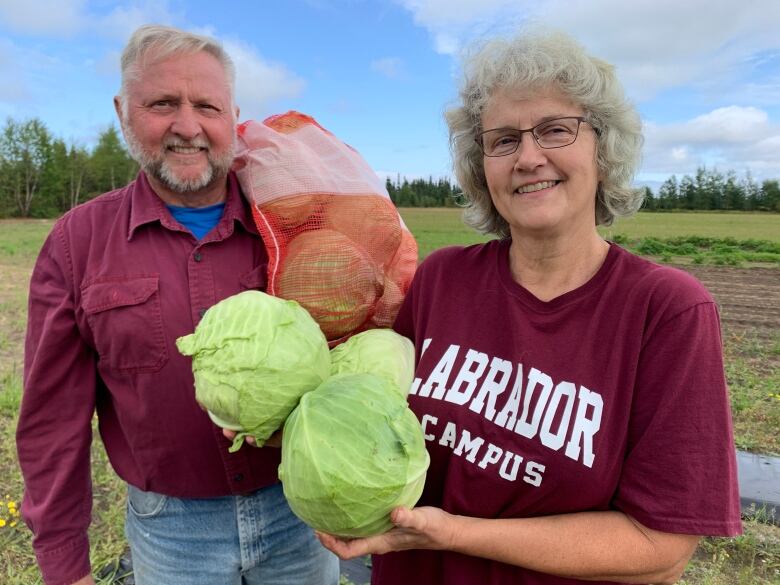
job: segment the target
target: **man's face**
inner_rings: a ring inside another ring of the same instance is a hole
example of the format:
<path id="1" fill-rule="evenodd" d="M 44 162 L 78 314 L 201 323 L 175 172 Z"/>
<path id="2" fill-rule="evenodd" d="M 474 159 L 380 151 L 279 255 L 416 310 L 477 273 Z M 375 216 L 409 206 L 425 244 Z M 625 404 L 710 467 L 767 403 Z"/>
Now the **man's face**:
<path id="1" fill-rule="evenodd" d="M 130 152 L 147 176 L 158 195 L 168 203 L 202 205 L 221 200 L 225 192 L 225 178 L 234 158 L 236 117 L 226 73 L 218 60 L 208 53 L 176 54 L 156 61 L 153 54 L 139 64 L 136 78 L 128 80 L 124 105 L 117 99 L 115 104 Z"/>

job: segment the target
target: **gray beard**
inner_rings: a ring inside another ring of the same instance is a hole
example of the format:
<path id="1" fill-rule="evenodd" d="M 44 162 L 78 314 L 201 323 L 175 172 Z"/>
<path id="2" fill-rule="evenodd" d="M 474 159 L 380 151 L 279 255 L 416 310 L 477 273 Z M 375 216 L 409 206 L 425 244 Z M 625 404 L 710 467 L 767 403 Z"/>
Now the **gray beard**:
<path id="1" fill-rule="evenodd" d="M 158 155 L 144 151 L 135 135 L 128 125 L 123 125 L 123 132 L 130 156 L 138 163 L 142 171 L 148 176 L 152 177 L 172 191 L 181 194 L 196 192 L 211 186 L 225 178 L 233 162 L 235 151 L 235 140 L 228 150 L 220 157 L 214 158 L 208 153 L 208 166 L 199 176 L 191 179 L 182 179 L 176 176 L 173 170 L 164 157 L 166 147 L 175 144 L 185 145 L 187 141 L 165 140 Z M 203 140 L 188 144 L 200 147 L 209 146 Z"/>

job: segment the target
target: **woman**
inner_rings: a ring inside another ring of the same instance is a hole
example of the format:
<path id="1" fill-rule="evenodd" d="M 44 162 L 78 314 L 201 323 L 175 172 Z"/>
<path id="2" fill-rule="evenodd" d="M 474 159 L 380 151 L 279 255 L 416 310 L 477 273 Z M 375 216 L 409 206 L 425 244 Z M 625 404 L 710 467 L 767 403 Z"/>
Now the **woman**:
<path id="1" fill-rule="evenodd" d="M 637 211 L 642 199 L 630 186 L 642 144 L 638 115 L 626 101 L 611 66 L 588 55 L 569 37 L 554 35 L 487 44 L 469 63 L 459 105 L 447 113 L 457 178 L 469 202 L 467 217 L 472 225 L 499 238 L 483 245 L 438 250 L 421 265 L 395 325 L 397 330 L 415 341 L 418 363 L 409 403 L 420 419 L 432 461 L 423 495 L 415 510 L 397 508 L 391 516 L 396 528 L 380 536 L 350 541 L 319 534 L 322 544 L 344 558 L 375 552 L 372 581 L 375 585 L 442 584 L 567 584 L 584 582 L 673 583 L 679 578 L 702 535 L 737 535 L 741 530 L 735 458 L 716 307 L 710 295 L 688 274 L 641 259 L 602 239 L 595 228 Z"/>

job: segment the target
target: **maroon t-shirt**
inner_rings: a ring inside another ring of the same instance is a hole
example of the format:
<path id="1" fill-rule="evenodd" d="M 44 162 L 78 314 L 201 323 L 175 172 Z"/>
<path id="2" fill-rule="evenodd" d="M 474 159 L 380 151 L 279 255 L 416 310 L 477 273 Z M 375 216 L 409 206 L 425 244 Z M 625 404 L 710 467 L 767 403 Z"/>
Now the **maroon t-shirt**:
<path id="1" fill-rule="evenodd" d="M 603 266 L 589 282 L 548 302 L 540 301 L 512 279 L 508 259 L 509 241 L 493 241 L 483 245 L 439 250 L 422 263 L 396 322 L 396 329 L 416 342 L 418 367 L 408 402 L 421 421 L 432 462 L 420 505 L 433 505 L 455 514 L 488 518 L 517 518 L 593 510 L 620 510 L 655 530 L 700 535 L 735 535 L 741 530 L 732 426 L 722 361 L 719 320 L 714 300 L 696 279 L 681 271 L 651 263 L 612 244 Z M 374 585 L 406 585 L 410 583 L 559 585 L 585 582 L 545 575 L 506 564 L 453 553 L 411 551 L 374 557 Z"/>

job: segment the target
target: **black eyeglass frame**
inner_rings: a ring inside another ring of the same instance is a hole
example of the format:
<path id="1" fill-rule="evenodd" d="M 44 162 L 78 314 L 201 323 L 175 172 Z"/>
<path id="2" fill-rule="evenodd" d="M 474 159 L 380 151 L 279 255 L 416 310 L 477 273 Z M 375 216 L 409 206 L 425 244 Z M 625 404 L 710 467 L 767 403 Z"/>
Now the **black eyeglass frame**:
<path id="1" fill-rule="evenodd" d="M 547 150 L 561 148 L 569 146 L 575 142 L 578 137 L 580 127 L 583 122 L 589 124 L 594 131 L 598 135 L 598 131 L 586 117 L 580 116 L 562 116 L 562 117 L 546 120 L 528 129 L 518 129 L 507 127 L 492 128 L 478 133 L 474 139 L 484 156 L 495 158 L 512 155 L 517 152 L 522 141 L 522 135 L 526 133 L 530 133 L 538 147 Z M 561 120 L 568 120 L 573 119 L 578 121 L 574 137 L 570 143 L 557 146 L 544 146 L 539 143 L 539 139 L 534 131 L 541 126 Z M 498 130 L 511 130 L 516 131 L 519 139 L 514 149 L 510 152 L 498 155 L 491 155 L 486 153 L 482 139 L 483 135 Z"/>

